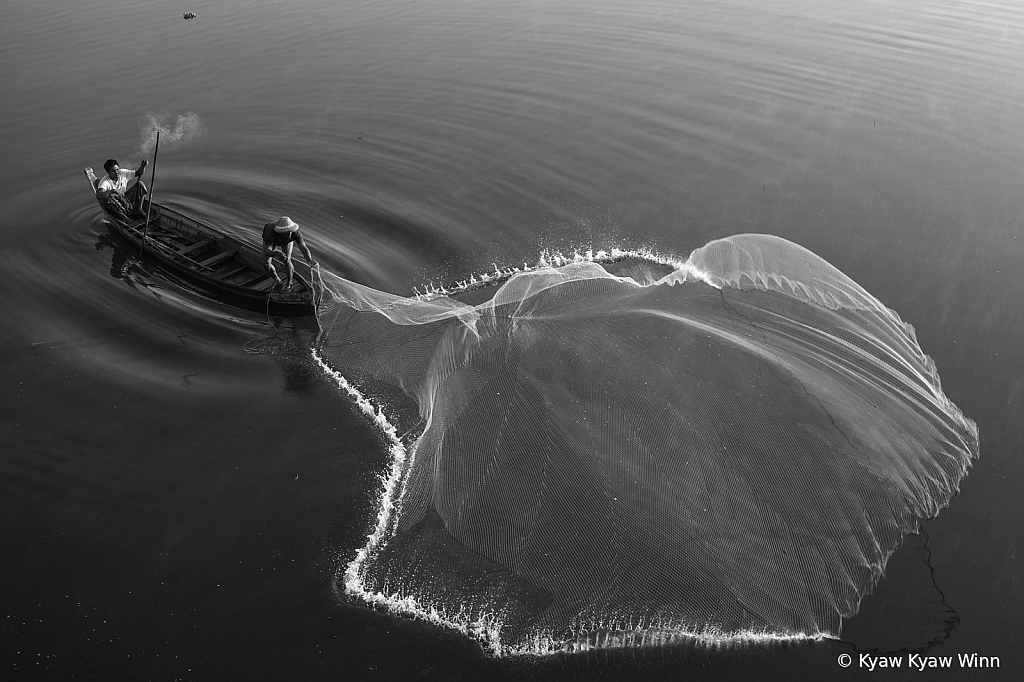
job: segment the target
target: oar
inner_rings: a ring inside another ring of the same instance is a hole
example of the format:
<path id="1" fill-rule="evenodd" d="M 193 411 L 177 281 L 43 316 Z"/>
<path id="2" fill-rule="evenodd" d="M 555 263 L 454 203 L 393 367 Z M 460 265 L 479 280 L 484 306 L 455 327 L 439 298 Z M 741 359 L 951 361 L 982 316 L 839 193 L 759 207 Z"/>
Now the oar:
<path id="1" fill-rule="evenodd" d="M 158 129 L 154 155 L 153 170 L 151 176 L 151 187 L 149 192 L 150 198 L 147 208 L 147 212 L 146 221 L 144 229 L 144 234 L 140 251 L 140 258 L 143 254 L 146 241 L 148 237 L 148 227 L 149 223 L 153 197 L 153 191 L 155 187 L 155 174 L 157 159 L 159 148 L 160 131 Z"/>

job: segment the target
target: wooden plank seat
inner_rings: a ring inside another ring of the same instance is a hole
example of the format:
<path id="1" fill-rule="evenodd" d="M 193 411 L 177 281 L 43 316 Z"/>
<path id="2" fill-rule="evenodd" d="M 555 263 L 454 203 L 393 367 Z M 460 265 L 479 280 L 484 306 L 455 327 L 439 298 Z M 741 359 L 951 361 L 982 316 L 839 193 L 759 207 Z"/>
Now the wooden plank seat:
<path id="1" fill-rule="evenodd" d="M 258 290 L 264 291 L 272 287 L 275 283 L 274 279 L 267 275 L 264 279 L 251 286 Z"/>
<path id="2" fill-rule="evenodd" d="M 163 252 L 167 256 L 177 260 L 185 260 L 195 262 L 187 256 L 182 257 L 179 255 L 174 243 L 160 238 L 154 238 L 151 234 L 145 242 L 145 248 L 152 248 Z"/>
<path id="3" fill-rule="evenodd" d="M 247 264 L 242 264 L 228 270 L 216 272 L 215 277 L 221 280 L 226 280 L 242 272 L 248 268 Z"/>
<path id="4" fill-rule="evenodd" d="M 266 273 L 261 271 L 244 280 L 240 281 L 238 284 L 241 286 L 249 287 L 264 278 L 267 277 Z"/>
<path id="5" fill-rule="evenodd" d="M 146 243 L 147 247 L 162 251 L 172 260 L 187 261 L 192 267 L 199 268 L 211 272 L 215 272 L 214 268 L 196 260 L 188 255 L 182 255 L 174 248 L 166 242 L 150 238 Z M 218 253 L 213 259 L 222 260 L 229 255 L 234 255 L 234 251 L 226 251 Z"/>
<path id="6" fill-rule="evenodd" d="M 186 245 L 178 248 L 178 252 L 183 255 L 186 255 L 211 244 L 215 242 L 216 240 L 212 238 L 205 238 L 190 245 Z"/>
<path id="7" fill-rule="evenodd" d="M 236 251 L 228 249 L 210 257 L 203 261 L 199 262 L 200 265 L 209 268 L 220 262 L 236 255 Z"/>
<path id="8" fill-rule="evenodd" d="M 159 237 L 165 238 L 177 236 L 172 232 L 170 232 L 158 224 L 155 220 L 151 220 L 147 230 L 145 218 L 134 220 L 126 226 L 131 230 L 150 238 Z"/>

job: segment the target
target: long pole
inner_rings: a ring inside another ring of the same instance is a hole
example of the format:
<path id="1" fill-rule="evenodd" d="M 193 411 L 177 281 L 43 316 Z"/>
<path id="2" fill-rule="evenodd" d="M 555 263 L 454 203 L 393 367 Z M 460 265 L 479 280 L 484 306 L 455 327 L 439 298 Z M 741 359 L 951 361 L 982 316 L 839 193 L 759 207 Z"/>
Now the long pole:
<path id="1" fill-rule="evenodd" d="M 155 173 L 159 148 L 160 131 L 158 129 L 154 156 L 153 169 L 151 175 L 151 187 L 149 193 L 150 198 L 147 207 L 147 213 L 143 239 L 140 251 L 140 258 L 144 251 L 146 241 L 148 238 L 148 226 L 150 221 L 150 217 L 153 195 L 153 191 L 155 187 Z"/>

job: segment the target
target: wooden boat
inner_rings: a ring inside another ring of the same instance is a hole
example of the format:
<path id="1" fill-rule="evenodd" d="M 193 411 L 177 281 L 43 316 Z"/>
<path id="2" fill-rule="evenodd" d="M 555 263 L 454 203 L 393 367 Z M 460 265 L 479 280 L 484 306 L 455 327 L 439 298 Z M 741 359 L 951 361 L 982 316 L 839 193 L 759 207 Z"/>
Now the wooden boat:
<path id="1" fill-rule="evenodd" d="M 134 220 L 126 224 L 103 210 L 115 234 L 133 247 L 146 258 L 216 299 L 245 309 L 277 315 L 310 315 L 315 313 L 314 291 L 308 280 L 296 272 L 291 289 L 283 290 L 265 270 L 261 247 L 232 236 L 214 227 L 155 202 L 151 204 L 145 197 L 142 211 L 150 210 L 148 230 L 145 218 Z M 91 168 L 86 168 L 85 172 L 94 193 L 98 180 Z M 275 256 L 275 266 L 283 276 L 287 272 L 282 258 Z"/>

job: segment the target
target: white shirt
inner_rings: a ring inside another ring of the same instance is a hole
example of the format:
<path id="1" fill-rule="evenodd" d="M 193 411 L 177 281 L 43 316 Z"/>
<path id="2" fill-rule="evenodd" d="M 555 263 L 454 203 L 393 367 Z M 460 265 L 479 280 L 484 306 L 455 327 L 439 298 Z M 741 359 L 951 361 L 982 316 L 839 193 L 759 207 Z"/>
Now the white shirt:
<path id="1" fill-rule="evenodd" d="M 128 182 L 135 177 L 135 171 L 127 169 L 118 169 L 118 180 L 112 180 L 108 174 L 104 174 L 100 179 L 97 186 L 97 192 L 113 190 L 122 195 L 126 192 Z"/>

